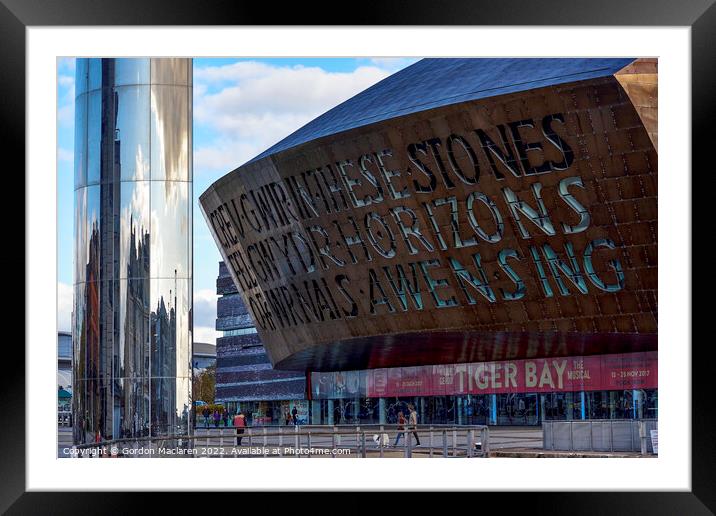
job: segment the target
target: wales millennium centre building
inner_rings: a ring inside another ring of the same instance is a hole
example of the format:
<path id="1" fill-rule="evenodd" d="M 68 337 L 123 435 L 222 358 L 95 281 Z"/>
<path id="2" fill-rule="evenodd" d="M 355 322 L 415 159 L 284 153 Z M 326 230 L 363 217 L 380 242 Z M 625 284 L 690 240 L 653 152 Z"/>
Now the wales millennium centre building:
<path id="1" fill-rule="evenodd" d="M 249 337 L 255 347 L 259 339 L 274 370 L 304 374 L 310 423 L 393 422 L 397 410 L 413 402 L 423 423 L 471 423 L 535 425 L 547 420 L 656 418 L 658 410 L 657 367 L 657 65 L 656 59 L 425 59 L 389 77 L 329 111 L 222 178 L 201 195 L 199 202 L 240 300 L 234 302 L 250 315 L 258 333 Z M 242 409 L 241 386 L 252 384 L 257 372 L 242 367 L 222 368 L 222 344 L 224 361 L 241 354 L 243 334 L 219 338 L 217 392 L 225 385 L 229 405 Z M 256 402 L 242 404 L 256 411 Z"/>

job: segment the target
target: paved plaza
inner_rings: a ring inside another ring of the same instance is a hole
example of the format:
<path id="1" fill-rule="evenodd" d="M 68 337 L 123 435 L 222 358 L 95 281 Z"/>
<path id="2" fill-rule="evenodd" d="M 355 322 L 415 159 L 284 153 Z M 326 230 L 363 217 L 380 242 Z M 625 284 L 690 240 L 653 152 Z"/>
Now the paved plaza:
<path id="1" fill-rule="evenodd" d="M 312 457 L 354 458 L 361 456 L 361 435 L 353 433 L 347 433 L 334 440 L 333 436 L 312 434 L 309 442 L 307 433 L 302 433 L 297 444 L 294 427 L 281 427 L 282 435 L 270 435 L 278 432 L 278 427 L 260 427 L 252 429 L 252 435 L 244 432 L 241 446 L 236 446 L 234 429 L 214 428 L 195 428 L 195 454 L 197 458 L 238 457 L 307 457 L 309 449 Z M 639 453 L 625 452 L 577 452 L 542 450 L 542 429 L 538 427 L 489 427 L 490 457 L 509 458 L 592 458 L 642 457 Z M 417 434 L 422 442 L 419 447 L 413 441 L 412 458 L 441 457 L 446 451 L 448 458 L 467 457 L 466 434 L 458 435 L 453 439 L 452 432 L 447 432 L 445 443 L 441 431 L 433 431 L 432 439 L 429 431 L 421 431 Z M 389 436 L 389 445 L 382 448 L 370 438 L 366 439 L 366 457 L 400 458 L 405 456 L 405 437 L 401 438 L 398 447 L 394 447 L 396 432 L 392 430 L 387 432 Z M 70 458 L 68 451 L 72 447 L 71 428 L 58 426 L 58 458 Z M 474 457 L 480 457 L 479 448 L 475 448 Z M 475 440 L 479 442 L 479 433 Z M 657 457 L 651 454 L 646 457 Z"/>
<path id="2" fill-rule="evenodd" d="M 234 428 L 196 428 L 196 448 L 202 450 L 199 455 L 207 457 L 232 455 L 243 456 L 264 456 L 263 448 L 282 448 L 281 455 L 285 449 L 295 449 L 297 442 L 294 427 L 281 427 L 281 435 L 275 435 L 280 427 L 260 427 L 252 429 L 251 435 L 247 432 L 243 434 L 242 446 L 236 447 Z M 454 434 L 446 431 L 445 442 L 441 431 L 436 430 L 431 433 L 427 431 L 417 432 L 421 442 L 420 446 L 414 446 L 412 454 L 416 457 L 436 456 L 443 454 L 445 446 L 449 457 L 466 456 L 466 433 Z M 491 427 L 490 432 L 490 449 L 495 450 L 516 448 L 541 450 L 542 445 L 542 433 L 540 428 Z M 298 448 L 303 449 L 329 450 L 335 447 L 344 450 L 339 456 L 355 457 L 359 452 L 361 444 L 361 434 L 347 433 L 335 438 L 335 443 L 333 436 L 311 434 L 310 443 L 304 429 L 299 437 Z M 397 448 L 393 446 L 396 436 L 396 430 L 387 431 L 390 445 L 383 447 L 383 456 L 388 457 L 404 457 L 406 436 L 402 437 Z M 72 436 L 70 427 L 58 427 L 58 457 L 71 457 L 67 451 L 72 445 Z M 380 447 L 372 438 L 372 434 L 366 436 L 367 456 L 380 456 Z M 475 438 L 479 443 L 479 432 Z"/>

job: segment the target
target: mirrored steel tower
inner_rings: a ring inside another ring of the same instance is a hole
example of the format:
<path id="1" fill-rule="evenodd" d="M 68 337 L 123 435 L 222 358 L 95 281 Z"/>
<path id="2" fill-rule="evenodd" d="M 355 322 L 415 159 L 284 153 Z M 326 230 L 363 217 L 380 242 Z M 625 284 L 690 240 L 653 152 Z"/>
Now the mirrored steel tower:
<path id="1" fill-rule="evenodd" d="M 73 337 L 74 353 L 74 443 L 85 443 L 121 438 L 186 434 L 191 428 L 192 280 L 192 59 L 77 59 L 76 71 L 74 200 L 75 234 Z"/>

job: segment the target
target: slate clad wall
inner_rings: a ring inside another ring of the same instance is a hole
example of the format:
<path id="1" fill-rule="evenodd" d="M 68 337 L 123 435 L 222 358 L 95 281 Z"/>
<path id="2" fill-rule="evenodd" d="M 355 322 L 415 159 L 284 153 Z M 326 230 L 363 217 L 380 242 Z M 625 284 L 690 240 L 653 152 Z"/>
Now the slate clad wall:
<path id="1" fill-rule="evenodd" d="M 228 401 L 296 400 L 305 398 L 305 377 L 302 373 L 279 371 L 274 370 L 257 333 L 221 337 L 217 338 L 217 367 L 216 400 Z M 253 328 L 253 322 L 236 289 L 223 262 L 221 261 L 217 281 L 217 294 L 223 295 L 218 299 L 216 329 L 220 331 Z"/>

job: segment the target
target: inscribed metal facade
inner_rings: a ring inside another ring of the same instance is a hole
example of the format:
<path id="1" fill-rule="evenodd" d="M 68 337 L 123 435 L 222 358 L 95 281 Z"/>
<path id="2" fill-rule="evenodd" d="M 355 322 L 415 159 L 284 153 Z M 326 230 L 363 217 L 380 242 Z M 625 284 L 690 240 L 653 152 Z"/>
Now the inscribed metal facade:
<path id="1" fill-rule="evenodd" d="M 77 59 L 75 118 L 75 252 L 73 333 L 74 355 L 74 441 L 78 443 L 139 436 L 185 434 L 189 427 L 191 376 L 192 310 L 192 144 L 191 140 L 192 68 L 191 59 Z"/>
<path id="2" fill-rule="evenodd" d="M 257 325 L 262 341 L 275 368 L 328 370 L 494 361 L 510 359 L 652 351 L 657 347 L 657 239 L 656 60 L 591 59 L 427 59 L 393 75 L 312 122 L 261 155 L 218 180 L 201 196 L 200 204 L 233 279 Z"/>

